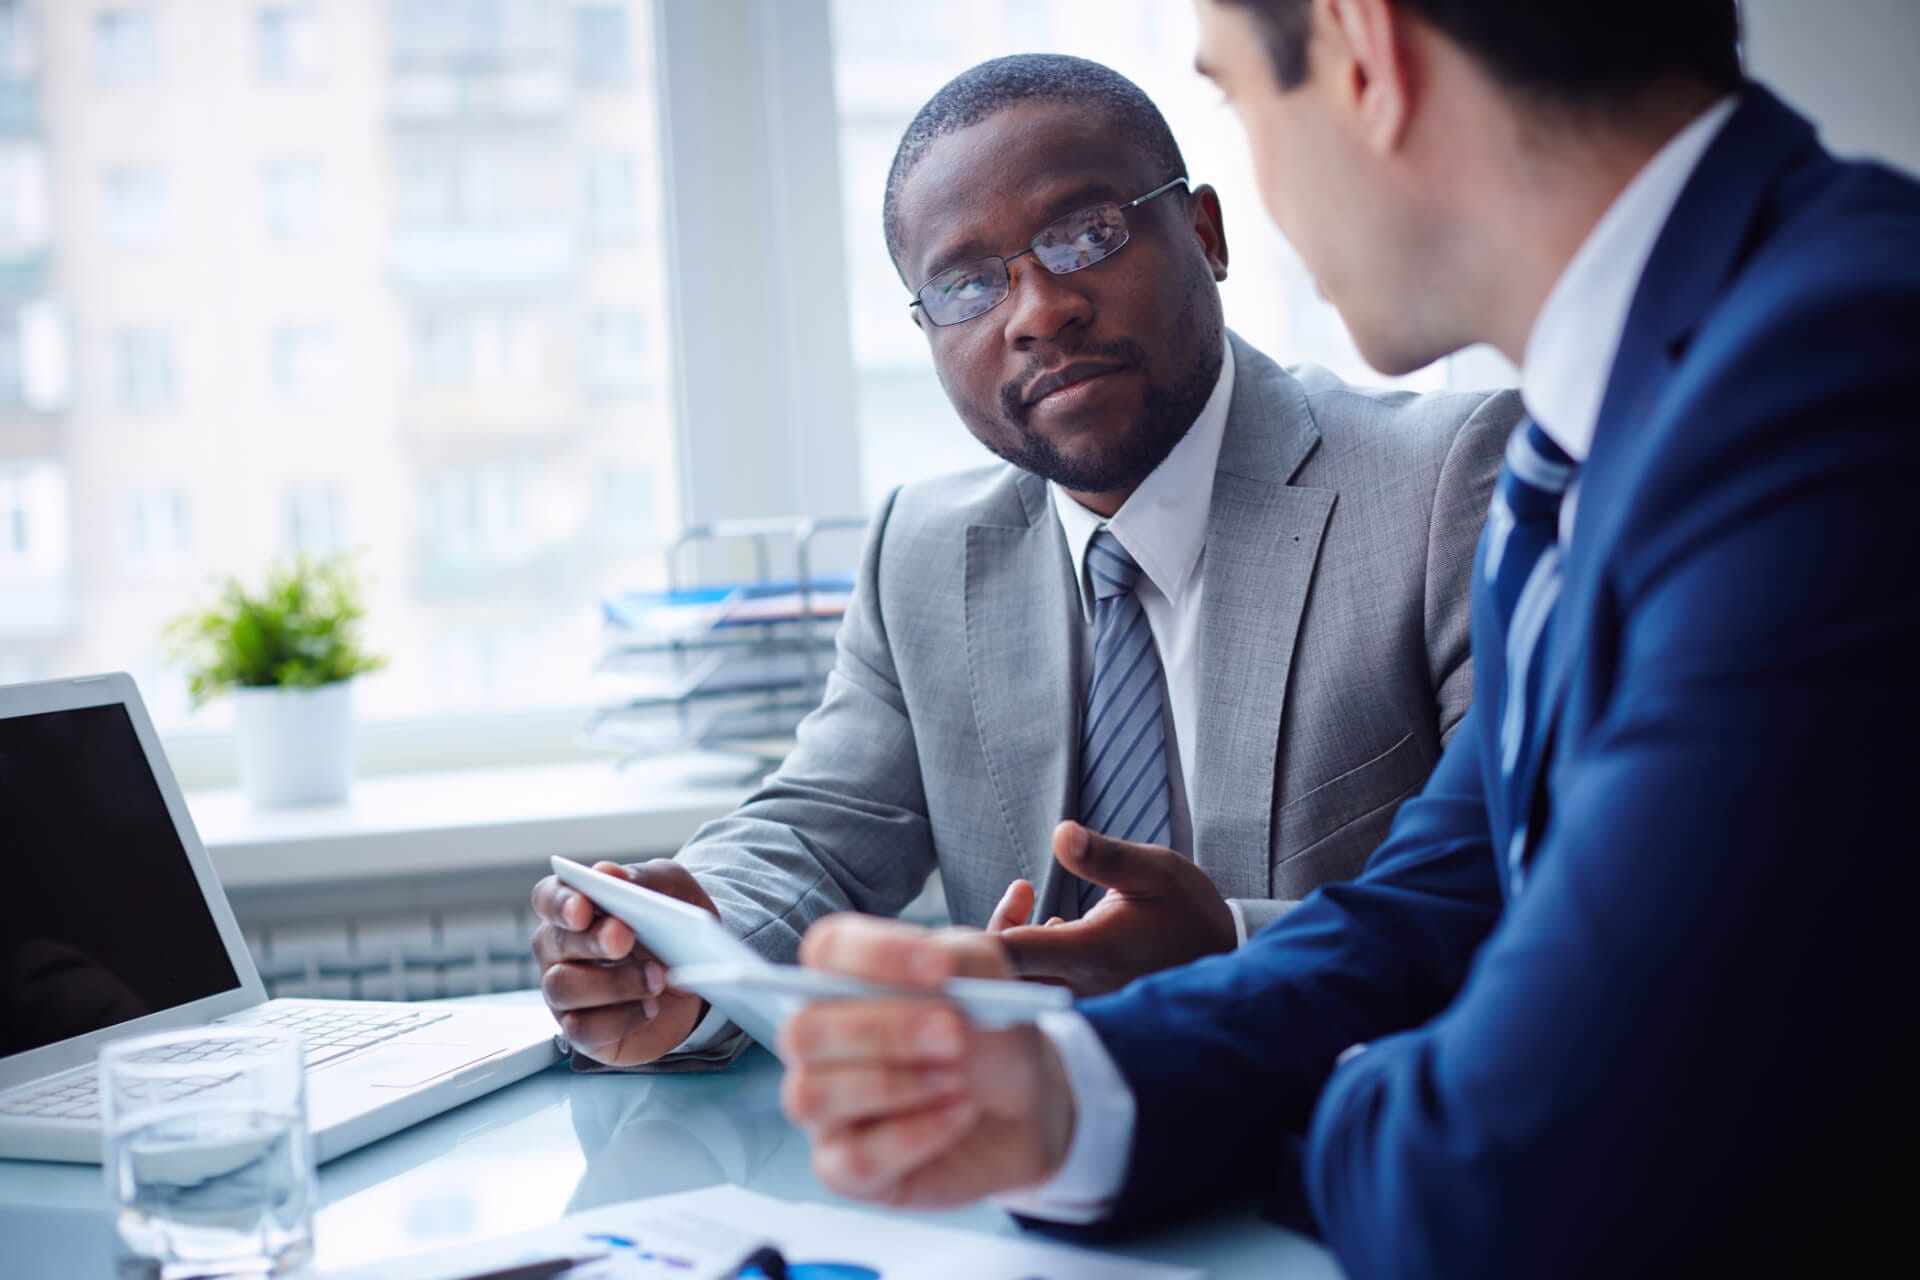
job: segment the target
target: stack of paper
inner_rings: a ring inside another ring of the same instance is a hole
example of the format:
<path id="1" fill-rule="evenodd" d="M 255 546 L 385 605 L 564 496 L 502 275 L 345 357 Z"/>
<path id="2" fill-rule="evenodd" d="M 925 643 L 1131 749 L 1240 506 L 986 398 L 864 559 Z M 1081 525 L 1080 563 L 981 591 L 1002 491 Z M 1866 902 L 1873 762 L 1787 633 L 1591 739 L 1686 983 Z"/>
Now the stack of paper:
<path id="1" fill-rule="evenodd" d="M 740 1263 L 762 1245 L 779 1249 L 794 1280 L 911 1280 L 921 1277 L 967 1277 L 971 1280 L 1198 1280 L 1199 1270 L 1143 1262 L 1018 1236 L 993 1236 L 925 1225 L 899 1216 L 783 1201 L 736 1186 L 725 1185 L 596 1209 L 567 1217 L 550 1228 L 329 1274 L 333 1280 L 454 1280 L 560 1257 L 597 1257 L 556 1275 L 567 1280 L 703 1280 L 734 1275 Z M 749 1269 L 741 1274 L 757 1279 L 766 1273 Z"/>

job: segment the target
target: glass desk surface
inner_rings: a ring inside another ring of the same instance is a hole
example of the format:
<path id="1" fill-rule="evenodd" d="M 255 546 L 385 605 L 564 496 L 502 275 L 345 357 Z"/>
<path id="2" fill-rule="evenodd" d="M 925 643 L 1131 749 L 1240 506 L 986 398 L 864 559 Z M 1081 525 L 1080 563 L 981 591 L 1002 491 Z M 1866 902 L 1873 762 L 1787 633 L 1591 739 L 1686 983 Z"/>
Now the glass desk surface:
<path id="1" fill-rule="evenodd" d="M 546 1225 L 570 1212 L 729 1181 L 785 1199 L 852 1205 L 824 1189 L 810 1171 L 808 1143 L 779 1110 L 779 1062 L 757 1047 L 724 1072 L 674 1075 L 576 1074 L 562 1064 L 321 1166 L 315 1266 L 331 1269 Z M 14 1280 L 107 1277 L 113 1273 L 113 1231 L 99 1167 L 0 1160 L 0 1274 Z M 1200 1267 L 1211 1277 L 1339 1277 L 1338 1267 L 1320 1243 L 1263 1222 L 1245 1205 L 1102 1249 L 1130 1256 Z M 956 1228 L 1003 1234 L 1019 1230 L 1008 1216 L 987 1204 L 913 1216 Z"/>

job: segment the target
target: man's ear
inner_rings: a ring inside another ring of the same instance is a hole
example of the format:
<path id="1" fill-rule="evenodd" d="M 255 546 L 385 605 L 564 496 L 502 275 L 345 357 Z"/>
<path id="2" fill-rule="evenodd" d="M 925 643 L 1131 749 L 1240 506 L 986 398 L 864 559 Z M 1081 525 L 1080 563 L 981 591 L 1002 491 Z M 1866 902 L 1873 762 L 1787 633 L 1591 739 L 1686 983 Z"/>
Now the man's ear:
<path id="1" fill-rule="evenodd" d="M 1390 0 L 1315 0 L 1312 44 L 1315 79 L 1322 79 L 1336 106 L 1350 110 L 1359 134 L 1378 152 L 1397 149 L 1408 127 L 1414 83 L 1406 46 L 1406 25 Z"/>
<path id="2" fill-rule="evenodd" d="M 1221 206 L 1217 192 L 1209 185 L 1203 184 L 1192 189 L 1187 201 L 1188 214 L 1195 234 L 1212 270 L 1213 279 L 1217 282 L 1227 279 L 1229 255 Z"/>

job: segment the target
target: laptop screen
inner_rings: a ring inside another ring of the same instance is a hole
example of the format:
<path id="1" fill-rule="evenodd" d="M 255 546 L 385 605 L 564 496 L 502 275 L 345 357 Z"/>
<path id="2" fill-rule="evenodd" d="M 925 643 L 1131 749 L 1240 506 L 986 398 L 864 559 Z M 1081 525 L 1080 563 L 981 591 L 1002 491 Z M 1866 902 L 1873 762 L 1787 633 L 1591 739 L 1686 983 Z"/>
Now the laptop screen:
<path id="1" fill-rule="evenodd" d="M 126 710 L 113 704 L 0 719 L 0 1058 L 237 988 L 237 975 Z"/>

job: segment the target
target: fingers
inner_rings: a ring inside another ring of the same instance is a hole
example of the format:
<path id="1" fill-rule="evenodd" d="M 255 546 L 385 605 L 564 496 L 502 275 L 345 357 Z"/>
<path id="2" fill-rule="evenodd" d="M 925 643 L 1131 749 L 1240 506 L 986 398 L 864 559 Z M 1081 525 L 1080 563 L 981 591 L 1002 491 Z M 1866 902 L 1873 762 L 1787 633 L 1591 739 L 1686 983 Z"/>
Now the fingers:
<path id="1" fill-rule="evenodd" d="M 886 1203 L 907 1203 L 911 1190 L 907 1180 L 914 1172 L 948 1151 L 964 1137 L 976 1118 L 975 1105 L 962 1098 L 866 1125 L 851 1126 L 820 1135 L 815 1142 L 812 1165 L 823 1183 L 839 1194 Z"/>
<path id="2" fill-rule="evenodd" d="M 622 866 L 608 862 L 597 864 L 595 869 L 619 875 L 640 887 L 672 897 L 705 910 L 717 917 L 720 913 L 710 896 L 692 872 L 672 858 L 656 858 L 643 862 Z"/>
<path id="3" fill-rule="evenodd" d="M 942 1066 L 925 1069 L 870 1064 L 789 1071 L 782 1081 L 782 1105 L 793 1122 L 813 1131 L 835 1129 L 884 1117 L 916 1111 L 958 1099 L 966 1084 L 966 1072 L 958 1066 Z"/>
<path id="4" fill-rule="evenodd" d="M 848 913 L 826 917 L 812 926 L 802 938 L 798 959 L 806 966 L 877 982 L 922 987 L 937 987 L 955 974 L 957 959 L 953 947 L 944 944 L 926 929 L 896 921 Z"/>
<path id="5" fill-rule="evenodd" d="M 558 1013 L 657 999 L 666 989 L 665 970 L 656 960 L 641 964 L 604 966 L 569 963 L 554 964 L 542 973 L 540 986 L 543 997 L 550 1008 Z"/>
<path id="6" fill-rule="evenodd" d="M 1006 954 L 1013 973 L 1022 979 L 1060 983 L 1082 992 L 1090 969 L 1095 967 L 1103 949 L 1097 926 L 1085 920 L 1062 922 L 1057 918 L 1045 925 L 1020 926 L 996 935 Z"/>
<path id="7" fill-rule="evenodd" d="M 883 1064 L 932 1067 L 956 1063 L 965 1053 L 967 1023 L 957 1007 L 932 1001 L 900 1000 L 820 1002 L 804 1008 L 787 1021 L 780 1034 L 780 1053 L 795 1070 L 812 1070 L 838 1065 Z"/>
<path id="8" fill-rule="evenodd" d="M 1035 889 L 1029 880 L 1017 879 L 1011 883 L 990 917 L 986 928 L 989 933 L 995 933 L 1005 928 L 1027 923 L 1035 905 Z"/>
<path id="9" fill-rule="evenodd" d="M 563 883 L 555 876 L 550 875 L 536 882 L 531 897 L 531 904 L 536 914 L 543 920 L 565 929 L 577 931 L 587 929 L 597 910 L 588 899 Z"/>
<path id="10" fill-rule="evenodd" d="M 659 1016 L 658 1000 L 648 1000 L 556 1013 L 556 1020 L 568 1041 L 574 1048 L 588 1056 L 613 1065 L 629 1065 L 656 1057 L 672 1048 L 684 1036 L 660 1037 L 666 1042 L 640 1056 L 620 1055 L 608 1051 L 644 1034 Z"/>
<path id="11" fill-rule="evenodd" d="M 1118 840 L 1090 830 L 1076 822 L 1063 822 L 1055 830 L 1053 844 L 1056 859 L 1063 867 L 1091 883 L 1132 895 L 1150 895 L 1162 887 L 1170 871 L 1168 859 L 1178 860 L 1179 855 L 1168 849 Z"/>
<path id="12" fill-rule="evenodd" d="M 532 950 L 537 963 L 544 967 L 561 962 L 584 962 L 609 963 L 652 958 L 649 952 L 637 947 L 632 930 L 625 923 L 611 917 L 603 917 L 585 932 L 567 929 L 551 923 L 543 923 L 536 929 L 532 942 Z"/>

